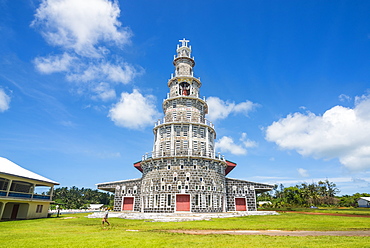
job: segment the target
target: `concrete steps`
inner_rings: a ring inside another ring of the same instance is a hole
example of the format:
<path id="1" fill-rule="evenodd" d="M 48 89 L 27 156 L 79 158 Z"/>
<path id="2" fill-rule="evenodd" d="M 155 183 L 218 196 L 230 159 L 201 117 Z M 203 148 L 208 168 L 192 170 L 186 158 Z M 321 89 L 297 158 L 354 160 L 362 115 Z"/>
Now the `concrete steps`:
<path id="1" fill-rule="evenodd" d="M 141 219 L 150 220 L 154 222 L 179 222 L 186 221 L 205 220 L 209 220 L 215 218 L 226 218 L 246 216 L 259 215 L 277 215 L 278 213 L 274 211 L 242 211 L 238 212 L 213 213 L 191 213 L 187 212 L 177 213 L 152 213 L 130 212 L 109 212 L 109 218 L 113 218 L 136 219 Z M 86 217 L 89 218 L 103 218 L 103 212 L 98 213 L 94 213 Z"/>

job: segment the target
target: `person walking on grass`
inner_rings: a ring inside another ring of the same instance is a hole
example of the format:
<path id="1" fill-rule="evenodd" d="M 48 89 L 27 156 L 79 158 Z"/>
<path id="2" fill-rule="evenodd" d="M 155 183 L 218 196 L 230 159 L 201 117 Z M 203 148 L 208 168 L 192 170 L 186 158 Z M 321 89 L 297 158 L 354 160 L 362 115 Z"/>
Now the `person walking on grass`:
<path id="1" fill-rule="evenodd" d="M 109 214 L 108 208 L 106 208 L 103 216 L 102 222 L 102 226 L 104 227 L 104 223 L 107 223 L 109 227 L 110 223 L 108 221 L 108 212 Z"/>

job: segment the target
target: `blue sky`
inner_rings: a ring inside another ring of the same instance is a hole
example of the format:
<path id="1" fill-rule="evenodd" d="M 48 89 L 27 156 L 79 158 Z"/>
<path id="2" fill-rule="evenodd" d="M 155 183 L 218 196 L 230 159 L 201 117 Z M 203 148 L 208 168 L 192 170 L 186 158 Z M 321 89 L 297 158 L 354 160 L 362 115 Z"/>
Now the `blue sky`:
<path id="1" fill-rule="evenodd" d="M 172 60 L 179 39 L 186 38 L 190 40 L 196 64 L 194 74 L 202 80 L 201 95 L 207 97 L 210 110 L 209 119 L 215 124 L 217 133 L 217 149 L 228 159 L 237 163 L 237 167 L 229 176 L 258 182 L 289 185 L 328 179 L 336 183 L 342 194 L 370 191 L 370 2 L 366 1 L 152 1 L 65 0 L 22 1 L 0 0 L 0 155 L 28 169 L 58 182 L 63 186 L 94 187 L 96 183 L 141 177 L 140 173 L 132 166 L 143 154 L 152 150 L 154 121 L 163 116 L 161 104 L 168 91 L 167 82 L 173 70 Z"/>

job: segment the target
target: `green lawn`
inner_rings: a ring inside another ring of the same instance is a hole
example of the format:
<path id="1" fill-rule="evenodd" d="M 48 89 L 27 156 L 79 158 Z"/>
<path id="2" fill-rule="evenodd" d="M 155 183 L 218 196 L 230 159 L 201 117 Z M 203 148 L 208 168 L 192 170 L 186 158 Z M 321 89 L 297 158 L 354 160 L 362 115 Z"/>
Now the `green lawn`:
<path id="1" fill-rule="evenodd" d="M 164 223 L 158 222 L 150 222 L 142 220 L 130 220 L 110 218 L 113 227 L 101 228 L 100 219 L 91 219 L 85 218 L 86 214 L 64 215 L 58 218 L 4 222 L 0 222 L 0 247 L 133 247 L 264 247 L 370 247 L 370 237 L 335 237 L 329 236 L 309 237 L 283 237 L 228 235 L 189 235 L 164 232 L 165 230 L 176 229 L 209 229 L 228 230 L 232 229 L 259 230 L 364 230 L 370 229 L 370 218 L 306 215 L 295 213 L 283 213 L 277 216 L 256 216 L 222 219 L 216 219 L 209 221 L 175 222 Z M 65 217 L 76 217 L 71 219 L 62 219 Z"/>

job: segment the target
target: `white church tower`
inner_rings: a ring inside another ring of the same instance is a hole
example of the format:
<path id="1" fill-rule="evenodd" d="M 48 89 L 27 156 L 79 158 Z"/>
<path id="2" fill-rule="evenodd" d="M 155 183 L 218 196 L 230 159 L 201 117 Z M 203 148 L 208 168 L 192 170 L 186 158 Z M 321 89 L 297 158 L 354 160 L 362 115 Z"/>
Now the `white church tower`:
<path id="1" fill-rule="evenodd" d="M 193 70 L 195 65 L 189 40 L 183 39 L 177 47 L 173 62 L 175 70 L 168 82 L 169 92 L 163 103 L 164 118 L 155 123 L 153 130 L 154 136 L 153 151 L 145 154 L 139 162 L 133 164 L 142 174 L 141 178 L 97 184 L 98 188 L 115 193 L 114 211 L 130 211 L 160 213 L 189 212 L 215 212 L 256 210 L 256 193 L 272 190 L 272 186 L 243 180 L 227 178 L 226 175 L 235 168 L 236 164 L 215 153 L 215 144 L 216 134 L 213 124 L 206 120 L 205 116 L 208 112 L 208 107 L 205 98 L 200 98 L 200 91 L 201 83 L 199 78 L 195 78 Z"/>
<path id="2" fill-rule="evenodd" d="M 159 121 L 154 128 L 155 140 L 152 158 L 167 156 L 197 156 L 215 158 L 214 143 L 216 136 L 213 124 L 206 120 L 204 115 L 208 113 L 208 106 L 204 99 L 199 98 L 199 90 L 201 86 L 201 81 L 193 76 L 194 58 L 191 57 L 191 46 L 188 46 L 188 40 L 183 39 L 179 41 L 183 44 L 177 47 L 177 54 L 174 58 L 173 63 L 175 67 L 175 73 L 168 82 L 168 87 L 171 89 L 163 103 L 164 119 Z"/>

